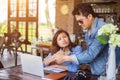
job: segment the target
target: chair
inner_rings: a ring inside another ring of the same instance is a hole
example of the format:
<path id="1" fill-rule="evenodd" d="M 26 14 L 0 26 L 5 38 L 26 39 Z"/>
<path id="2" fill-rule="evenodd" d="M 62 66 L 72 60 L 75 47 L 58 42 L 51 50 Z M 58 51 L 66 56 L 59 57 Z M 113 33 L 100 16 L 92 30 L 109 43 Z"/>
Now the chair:
<path id="1" fill-rule="evenodd" d="M 7 50 L 11 55 L 11 53 L 12 49 L 13 50 L 11 45 L 11 41 L 9 37 L 9 34 L 7 33 L 5 33 L 3 39 L 1 40 L 2 42 L 1 52 L 1 56 L 3 56 L 3 53 L 6 48 Z"/>
<path id="2" fill-rule="evenodd" d="M 8 34 L 8 33 L 7 34 L 4 34 L 5 36 L 4 36 L 4 41 L 3 42 L 4 45 L 2 46 L 2 51 L 1 51 L 2 53 L 1 53 L 1 56 L 3 56 L 3 53 L 6 48 L 7 50 L 11 54 L 11 51 L 13 51 L 13 54 L 15 52 L 16 53 L 18 52 L 18 48 L 21 48 L 21 50 L 23 52 L 22 46 L 21 45 L 22 45 L 22 42 L 20 42 L 18 38 L 16 39 L 16 37 L 15 36 L 13 36 L 13 34 Z M 12 36 L 11 35 L 12 35 Z"/>
<path id="3" fill-rule="evenodd" d="M 0 52 L 2 56 L 3 45 L 5 40 L 5 37 L 1 37 L 0 35 Z"/>
<path id="4" fill-rule="evenodd" d="M 22 45 L 21 47 L 22 43 L 20 39 L 21 37 L 21 33 L 19 32 L 15 29 L 10 35 L 11 41 L 11 42 L 13 45 L 13 50 L 15 50 L 17 54 L 18 48 L 20 48 L 23 53 Z"/>
<path id="5" fill-rule="evenodd" d="M 11 43 L 13 44 L 12 47 L 13 47 L 13 51 L 19 52 L 18 51 L 19 47 L 24 54 L 21 44 L 22 46 L 22 42 L 18 41 L 16 42 Z"/>
<path id="6" fill-rule="evenodd" d="M 11 55 L 11 50 L 14 54 L 15 58 L 15 66 L 17 66 L 17 56 L 18 48 L 21 48 L 22 53 L 23 52 L 22 45 L 21 47 L 22 43 L 19 39 L 21 35 L 19 37 L 18 35 L 14 33 L 15 34 L 11 33 L 7 33 L 6 35 L 5 33 L 4 46 L 3 44 L 2 49 L 1 53 L 2 51 L 1 56 L 3 56 L 3 53 L 6 48 L 7 50 Z"/>
<path id="7" fill-rule="evenodd" d="M 4 68 L 2 63 L 1 62 L 0 60 L 0 68 Z"/>
<path id="8" fill-rule="evenodd" d="M 4 43 L 4 37 L 1 37 L 0 35 L 0 54 L 2 51 L 2 47 Z M 1 62 L 0 60 L 0 68 L 4 68 L 2 63 Z"/>

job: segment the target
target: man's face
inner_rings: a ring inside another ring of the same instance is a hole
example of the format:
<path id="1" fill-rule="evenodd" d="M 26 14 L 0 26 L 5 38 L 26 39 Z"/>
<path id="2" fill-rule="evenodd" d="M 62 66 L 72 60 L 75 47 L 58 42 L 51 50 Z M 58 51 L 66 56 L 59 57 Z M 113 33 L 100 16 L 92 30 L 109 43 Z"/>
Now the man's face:
<path id="1" fill-rule="evenodd" d="M 89 29 L 91 26 L 92 21 L 91 16 L 92 15 L 89 15 L 86 17 L 81 14 L 79 15 L 75 15 L 76 21 L 77 21 L 79 26 L 81 26 L 83 30 Z"/>

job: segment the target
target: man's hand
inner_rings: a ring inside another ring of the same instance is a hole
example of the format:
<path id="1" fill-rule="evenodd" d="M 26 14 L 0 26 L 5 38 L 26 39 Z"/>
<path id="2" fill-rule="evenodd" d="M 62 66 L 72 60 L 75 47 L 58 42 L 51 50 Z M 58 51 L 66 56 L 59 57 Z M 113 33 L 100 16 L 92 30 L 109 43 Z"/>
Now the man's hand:
<path id="1" fill-rule="evenodd" d="M 68 56 L 60 54 L 61 55 L 57 55 L 55 59 L 55 62 L 58 64 L 62 64 L 64 62 L 72 62 L 72 57 L 70 56 Z"/>

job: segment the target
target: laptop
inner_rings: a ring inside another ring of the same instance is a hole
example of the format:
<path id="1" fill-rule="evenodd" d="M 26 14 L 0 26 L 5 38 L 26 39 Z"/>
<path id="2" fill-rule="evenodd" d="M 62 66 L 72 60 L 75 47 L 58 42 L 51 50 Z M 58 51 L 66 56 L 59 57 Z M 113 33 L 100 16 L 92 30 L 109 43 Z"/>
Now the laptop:
<path id="1" fill-rule="evenodd" d="M 42 58 L 39 56 L 37 56 L 29 54 L 20 54 L 21 61 L 22 67 L 23 72 L 29 73 L 35 75 L 43 77 L 44 76 L 44 72 Z"/>
<path id="2" fill-rule="evenodd" d="M 43 77 L 44 75 L 49 73 L 54 72 L 59 73 L 65 71 L 65 70 L 58 68 L 53 68 L 46 66 L 45 68 L 43 65 L 42 57 L 29 54 L 20 54 L 21 61 L 23 73 L 24 72 L 32 74 Z"/>

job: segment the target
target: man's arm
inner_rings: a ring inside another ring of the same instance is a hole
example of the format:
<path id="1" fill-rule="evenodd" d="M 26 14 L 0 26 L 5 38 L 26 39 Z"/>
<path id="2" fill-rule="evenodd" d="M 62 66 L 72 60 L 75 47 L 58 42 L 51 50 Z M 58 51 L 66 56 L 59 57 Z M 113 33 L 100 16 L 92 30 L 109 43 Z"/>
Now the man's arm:
<path id="1" fill-rule="evenodd" d="M 77 64 L 88 63 L 92 61 L 93 61 L 103 48 L 105 48 L 105 45 L 104 45 L 100 43 L 95 39 L 91 45 L 90 47 L 89 45 L 89 48 L 81 53 L 79 54 L 69 56 L 59 55 L 61 56 L 56 56 L 56 60 L 55 61 L 59 64 L 60 64 L 67 61 L 71 62 L 75 62 Z"/>

